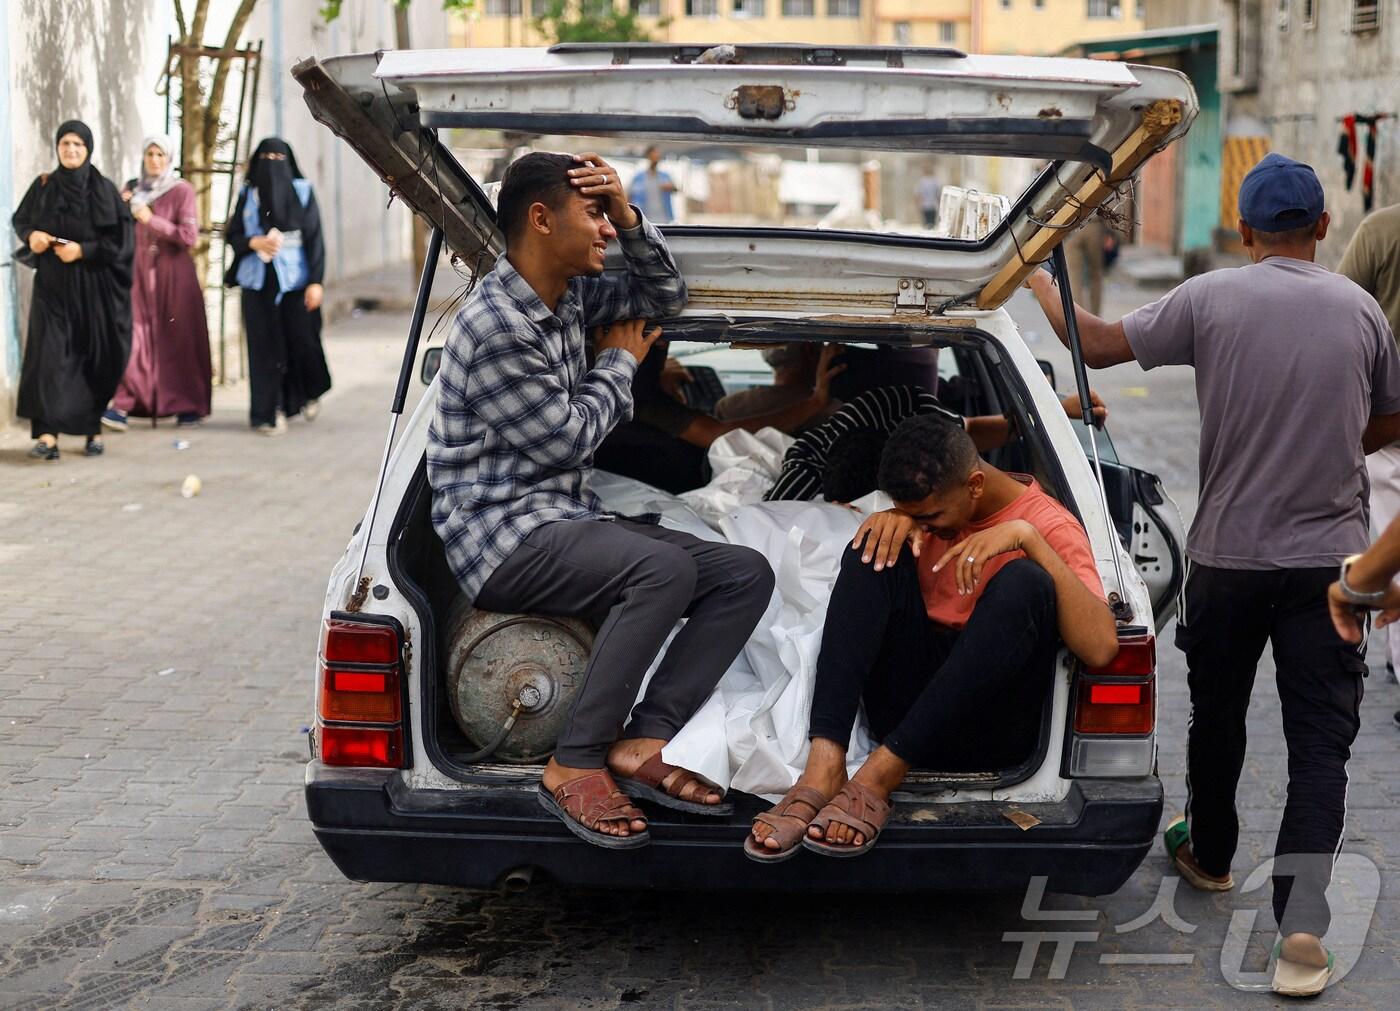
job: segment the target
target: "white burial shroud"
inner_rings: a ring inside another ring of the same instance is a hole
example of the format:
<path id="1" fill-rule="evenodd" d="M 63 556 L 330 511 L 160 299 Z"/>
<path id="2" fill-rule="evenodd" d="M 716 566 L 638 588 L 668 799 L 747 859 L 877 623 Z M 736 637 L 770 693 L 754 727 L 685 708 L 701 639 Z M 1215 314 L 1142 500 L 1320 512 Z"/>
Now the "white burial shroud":
<path id="1" fill-rule="evenodd" d="M 720 786 L 776 800 L 796 781 L 808 754 L 807 729 L 827 604 L 839 569 L 840 558 L 865 514 L 889 506 L 888 498 L 876 492 L 854 504 L 860 511 L 825 502 L 760 502 L 763 493 L 773 482 L 790 439 L 772 429 L 755 434 L 738 431 L 718 439 L 709 452 L 714 478 L 707 487 L 676 497 L 636 481 L 599 472 L 592 485 L 609 509 L 626 514 L 660 512 L 663 525 L 709 539 L 753 547 L 767 557 L 776 575 L 775 594 L 744 649 L 704 705 L 662 752 L 666 762 L 692 770 Z M 846 757 L 852 774 L 872 747 L 862 721 L 858 721 Z M 648 671 L 647 682 L 659 662 L 659 654 Z"/>

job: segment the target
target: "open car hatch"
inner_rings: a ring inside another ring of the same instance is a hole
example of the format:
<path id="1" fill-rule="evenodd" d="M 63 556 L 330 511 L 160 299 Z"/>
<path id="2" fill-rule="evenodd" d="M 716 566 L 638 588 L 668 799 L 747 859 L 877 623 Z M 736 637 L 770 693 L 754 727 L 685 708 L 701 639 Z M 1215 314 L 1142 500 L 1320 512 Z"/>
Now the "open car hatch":
<path id="1" fill-rule="evenodd" d="M 442 229 L 448 246 L 471 264 L 486 266 L 503 248 L 486 192 L 457 164 L 446 144 L 445 128 L 487 128 L 526 134 L 599 136 L 644 144 L 657 140 L 938 153 L 1038 159 L 1047 165 L 1002 223 L 979 241 L 794 227 L 666 226 L 668 242 L 687 278 L 693 311 L 745 309 L 887 315 L 998 307 L 1067 234 L 1125 186 L 1146 158 L 1186 132 L 1199 107 L 1188 79 L 1169 69 L 1093 60 L 967 55 L 952 50 L 791 45 L 701 47 L 670 44 L 581 44 L 542 49 L 467 49 L 388 52 L 303 61 L 293 69 L 314 116 L 344 138 L 421 217 Z"/>

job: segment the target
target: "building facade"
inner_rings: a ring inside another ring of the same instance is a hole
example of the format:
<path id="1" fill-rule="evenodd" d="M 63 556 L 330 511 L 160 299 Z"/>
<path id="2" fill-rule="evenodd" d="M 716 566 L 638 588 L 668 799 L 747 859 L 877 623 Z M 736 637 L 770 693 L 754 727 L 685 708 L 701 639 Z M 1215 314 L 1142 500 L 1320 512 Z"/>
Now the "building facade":
<path id="1" fill-rule="evenodd" d="M 1221 0 L 1219 11 L 1221 33 L 1220 82 L 1224 97 L 1227 164 L 1222 219 L 1236 214 L 1231 185 L 1238 189 L 1237 175 L 1265 151 L 1273 150 L 1313 165 L 1323 184 L 1333 224 L 1328 238 L 1319 248 L 1319 261 L 1334 267 L 1366 211 L 1365 182 L 1369 163 L 1371 210 L 1400 202 L 1400 12 L 1400 0 Z M 1354 136 L 1355 146 L 1350 185 L 1341 142 Z"/>
<path id="2" fill-rule="evenodd" d="M 1072 43 L 1138 31 L 1142 26 L 1141 0 L 616 0 L 631 5 L 656 40 L 677 43 L 762 43 L 865 44 L 947 47 L 980 53 L 1053 54 Z M 549 0 L 481 0 L 478 12 L 455 23 L 454 43 L 461 46 L 491 47 L 546 44 L 535 19 L 550 7 Z"/>

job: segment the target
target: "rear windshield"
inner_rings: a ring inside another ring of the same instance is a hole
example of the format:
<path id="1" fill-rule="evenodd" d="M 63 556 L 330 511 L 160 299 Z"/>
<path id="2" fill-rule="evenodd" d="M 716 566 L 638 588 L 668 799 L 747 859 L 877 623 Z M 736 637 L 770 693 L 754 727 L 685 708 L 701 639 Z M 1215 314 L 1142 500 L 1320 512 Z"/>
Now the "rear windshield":
<path id="1" fill-rule="evenodd" d="M 809 147 L 668 143 L 655 147 L 656 171 L 651 173 L 647 142 L 572 136 L 523 137 L 489 130 L 443 130 L 455 157 L 492 199 L 505 167 L 515 158 L 531 150 L 574 152 L 596 151 L 616 169 L 632 200 L 659 223 L 718 228 L 822 229 L 837 232 L 877 233 L 977 243 L 992 235 L 1046 170 L 1046 162 L 1024 158 Z"/>

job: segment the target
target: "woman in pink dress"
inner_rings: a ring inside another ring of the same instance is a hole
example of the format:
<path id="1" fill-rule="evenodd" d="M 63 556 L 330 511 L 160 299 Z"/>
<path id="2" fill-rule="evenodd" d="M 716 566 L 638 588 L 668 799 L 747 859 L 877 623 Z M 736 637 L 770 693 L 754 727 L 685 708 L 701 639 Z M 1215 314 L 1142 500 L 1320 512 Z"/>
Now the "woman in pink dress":
<path id="1" fill-rule="evenodd" d="M 204 299 L 191 251 L 199 235 L 193 186 L 174 175 L 171 138 L 158 134 L 144 140 L 142 178 L 129 182 L 123 192 L 136 222 L 136 251 L 132 294 L 133 326 L 132 352 L 122 381 L 102 422 L 109 429 L 126 430 L 129 416 L 156 418 L 175 415 L 179 426 L 195 425 L 210 412 L 212 370 Z"/>

